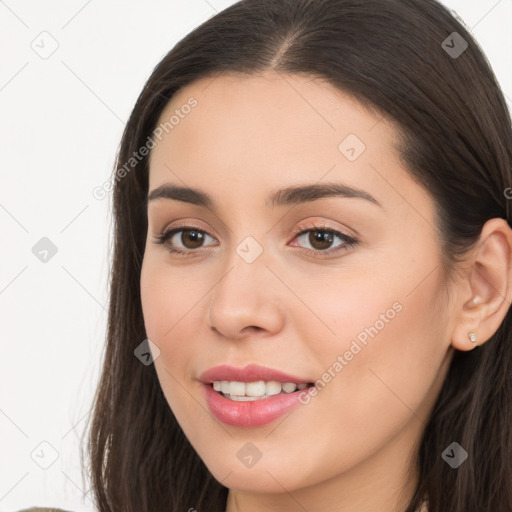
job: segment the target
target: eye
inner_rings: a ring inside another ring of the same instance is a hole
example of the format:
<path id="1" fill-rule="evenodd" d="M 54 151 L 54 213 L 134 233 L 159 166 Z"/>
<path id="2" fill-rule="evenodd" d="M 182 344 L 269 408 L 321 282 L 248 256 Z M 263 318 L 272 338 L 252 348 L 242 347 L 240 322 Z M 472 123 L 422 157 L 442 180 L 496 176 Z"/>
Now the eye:
<path id="1" fill-rule="evenodd" d="M 303 239 L 303 243 L 310 244 L 311 248 L 304 247 L 302 251 L 315 257 L 321 257 L 346 250 L 358 243 L 356 239 L 338 230 L 333 229 L 325 225 L 310 225 L 305 229 L 303 228 L 294 234 L 294 239 Z M 155 237 L 155 244 L 164 245 L 169 252 L 173 254 L 184 255 L 191 255 L 204 246 L 203 244 L 207 238 L 215 239 L 203 230 L 190 226 L 181 226 L 163 232 Z M 336 238 L 341 239 L 341 244 L 331 247 Z"/>
<path id="2" fill-rule="evenodd" d="M 184 227 L 175 228 L 164 232 L 159 235 L 155 236 L 155 243 L 160 244 L 165 246 L 169 252 L 177 254 L 186 255 L 192 253 L 196 249 L 200 248 L 206 237 L 213 238 L 204 231 L 190 226 L 182 226 Z M 173 239 L 176 239 L 184 246 L 184 249 L 176 246 L 176 240 L 173 243 Z M 181 232 L 181 236 L 177 237 L 177 236 L 175 236 Z"/>
<path id="3" fill-rule="evenodd" d="M 295 234 L 295 239 L 302 239 L 304 243 L 309 244 L 312 248 L 305 248 L 303 251 L 316 257 L 320 257 L 347 250 L 359 242 L 353 237 L 324 225 L 311 225 Z M 337 237 L 342 242 L 336 246 L 331 247 Z"/>

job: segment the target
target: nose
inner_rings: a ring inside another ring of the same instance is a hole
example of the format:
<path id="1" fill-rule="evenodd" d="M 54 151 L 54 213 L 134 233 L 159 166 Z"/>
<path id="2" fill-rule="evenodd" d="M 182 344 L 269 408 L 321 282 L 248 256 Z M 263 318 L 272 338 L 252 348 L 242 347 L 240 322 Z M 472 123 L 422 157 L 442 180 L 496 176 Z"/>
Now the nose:
<path id="1" fill-rule="evenodd" d="M 284 285 L 275 277 L 275 271 L 271 271 L 268 267 L 264 253 L 254 261 L 249 263 L 235 253 L 229 260 L 226 271 L 221 279 L 213 288 L 209 311 L 209 326 L 227 339 L 238 340 L 248 336 L 254 336 L 256 332 L 261 336 L 278 333 L 282 328 L 284 321 L 283 309 L 284 303 L 283 291 Z"/>

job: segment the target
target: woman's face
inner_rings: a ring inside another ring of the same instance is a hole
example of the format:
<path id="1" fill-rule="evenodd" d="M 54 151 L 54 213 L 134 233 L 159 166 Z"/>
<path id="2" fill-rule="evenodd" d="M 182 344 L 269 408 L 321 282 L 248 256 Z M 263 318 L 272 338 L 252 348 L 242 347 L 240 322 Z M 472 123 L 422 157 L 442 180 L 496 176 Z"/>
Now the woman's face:
<path id="1" fill-rule="evenodd" d="M 438 393 L 450 358 L 450 316 L 434 225 L 434 205 L 429 195 L 407 174 L 393 146 L 394 127 L 324 81 L 268 73 L 249 77 L 222 76 L 200 80 L 179 91 L 162 114 L 160 128 L 150 160 L 149 193 L 166 186 L 200 190 L 200 194 L 169 191 L 149 200 L 147 239 L 141 276 L 141 296 L 147 336 L 157 348 L 155 366 L 163 392 L 182 429 L 211 472 L 225 486 L 239 491 L 277 493 L 302 489 L 315 484 L 345 481 L 363 489 L 363 477 L 374 482 L 400 481 Z M 175 229 L 163 244 L 154 243 L 157 236 Z M 214 385 L 230 397 L 215 390 L 211 381 L 228 381 Z M 310 190 L 294 191 L 299 187 L 315 187 Z"/>

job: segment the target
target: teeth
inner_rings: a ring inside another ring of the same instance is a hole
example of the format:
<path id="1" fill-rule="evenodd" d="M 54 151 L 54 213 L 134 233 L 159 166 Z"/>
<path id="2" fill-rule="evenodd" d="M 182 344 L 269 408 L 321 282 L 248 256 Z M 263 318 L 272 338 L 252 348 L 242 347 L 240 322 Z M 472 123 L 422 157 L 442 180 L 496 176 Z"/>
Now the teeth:
<path id="1" fill-rule="evenodd" d="M 225 394 L 228 393 L 230 393 L 230 382 L 226 381 L 221 381 L 220 386 L 221 384 L 221 392 Z"/>
<path id="2" fill-rule="evenodd" d="M 252 397 L 256 397 L 261 396 L 265 394 L 265 381 L 259 381 L 257 382 L 252 382 L 246 383 L 245 388 L 245 395 Z M 233 383 L 231 383 L 231 387 L 229 392 L 231 395 L 244 394 L 242 393 L 237 393 L 235 388 L 233 387 Z"/>
<path id="3" fill-rule="evenodd" d="M 248 390 L 246 392 L 246 383 L 242 382 L 231 382 L 230 385 L 229 383 L 230 387 L 229 393 L 233 395 L 242 396 L 246 394 L 250 396 L 259 396 L 257 395 L 251 395 Z"/>
<path id="4" fill-rule="evenodd" d="M 308 384 L 283 383 L 272 381 L 241 382 L 237 381 L 213 381 L 213 387 L 216 392 L 221 392 L 229 399 L 237 401 L 252 401 L 283 393 L 291 393 L 297 390 L 301 390 L 306 388 Z"/>
<path id="5" fill-rule="evenodd" d="M 271 396 L 281 393 L 282 389 L 281 383 L 274 381 L 270 381 L 266 383 L 266 387 L 265 389 L 266 395 Z"/>
<path id="6" fill-rule="evenodd" d="M 253 401 L 261 399 L 263 397 L 257 397 L 243 396 L 231 395 L 227 395 L 228 398 L 234 401 Z"/>
<path id="7" fill-rule="evenodd" d="M 297 386 L 293 383 L 285 383 L 283 384 L 282 385 L 282 389 L 287 393 L 289 393 L 294 392 L 297 388 Z"/>

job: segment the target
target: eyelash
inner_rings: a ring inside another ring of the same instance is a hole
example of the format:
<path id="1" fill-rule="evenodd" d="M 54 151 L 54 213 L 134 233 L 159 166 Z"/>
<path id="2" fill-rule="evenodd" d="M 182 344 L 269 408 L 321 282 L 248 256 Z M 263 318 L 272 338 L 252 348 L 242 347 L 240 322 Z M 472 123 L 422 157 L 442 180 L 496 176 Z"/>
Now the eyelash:
<path id="1" fill-rule="evenodd" d="M 299 230 L 294 233 L 293 240 L 298 237 L 311 231 L 320 231 L 329 233 L 338 237 L 345 243 L 332 249 L 320 250 L 302 248 L 302 251 L 315 257 L 323 257 L 318 254 L 328 255 L 342 251 L 345 251 L 359 243 L 356 239 L 344 233 L 324 225 L 317 225 L 313 224 Z M 192 226 L 180 226 L 163 232 L 155 237 L 154 243 L 158 245 L 164 245 L 170 253 L 185 256 L 198 251 L 193 249 L 186 250 L 170 247 L 165 243 L 176 234 L 182 231 L 194 231 L 211 236 L 205 231 Z"/>

